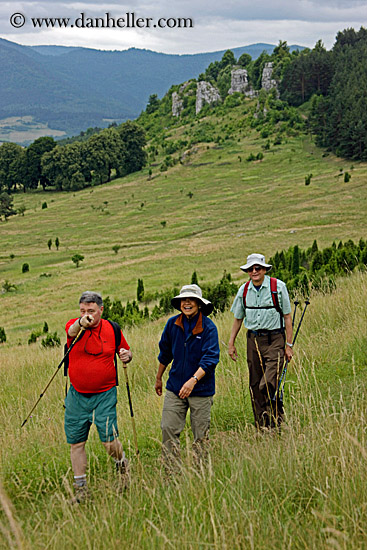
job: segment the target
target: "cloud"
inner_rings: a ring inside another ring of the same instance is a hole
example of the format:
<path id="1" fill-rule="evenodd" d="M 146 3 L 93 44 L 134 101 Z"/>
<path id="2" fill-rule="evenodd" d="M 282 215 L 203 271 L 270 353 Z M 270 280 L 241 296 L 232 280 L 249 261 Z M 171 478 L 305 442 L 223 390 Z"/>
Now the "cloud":
<path id="1" fill-rule="evenodd" d="M 125 49 L 131 47 L 145 48 L 172 53 L 191 53 L 231 48 L 257 42 L 277 43 L 280 39 L 289 42 L 312 47 L 318 39 L 322 39 L 327 47 L 331 47 L 338 31 L 351 26 L 357 29 L 367 23 L 367 3 L 362 0 L 280 0 L 276 3 L 272 0 L 263 0 L 259 3 L 252 0 L 211 0 L 209 10 L 207 1 L 196 0 L 164 0 L 156 3 L 151 0 L 138 0 L 130 2 L 112 0 L 101 3 L 97 0 L 79 1 L 60 0 L 34 1 L 23 0 L 19 2 L 2 2 L 0 6 L 0 36 L 22 44 L 53 44 L 74 45 L 104 49 Z M 31 17 L 68 17 L 72 20 L 84 13 L 86 17 L 104 17 L 107 12 L 116 19 L 132 12 L 138 17 L 153 18 L 155 22 L 160 17 L 184 17 L 193 19 L 194 28 L 186 29 L 137 29 L 78 29 L 74 28 L 60 29 L 32 29 Z M 25 26 L 20 29 L 12 28 L 9 21 L 10 15 L 15 12 L 23 13 L 27 19 Z"/>

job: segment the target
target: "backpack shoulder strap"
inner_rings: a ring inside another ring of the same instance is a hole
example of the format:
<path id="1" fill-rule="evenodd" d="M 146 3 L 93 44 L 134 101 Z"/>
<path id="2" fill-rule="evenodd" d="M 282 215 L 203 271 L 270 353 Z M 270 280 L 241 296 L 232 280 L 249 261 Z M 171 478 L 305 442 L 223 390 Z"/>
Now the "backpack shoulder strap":
<path id="1" fill-rule="evenodd" d="M 270 277 L 270 281 L 271 295 L 274 306 L 276 310 L 279 314 L 283 315 L 281 308 L 280 308 L 278 295 L 277 288 L 277 279 L 273 277 Z"/>
<path id="2" fill-rule="evenodd" d="M 245 284 L 243 294 L 243 306 L 245 310 L 246 308 L 246 298 L 250 282 L 251 281 L 247 281 Z"/>
<path id="3" fill-rule="evenodd" d="M 282 330 L 283 326 L 283 313 L 280 307 L 278 294 L 277 289 L 277 279 L 273 277 L 270 277 L 270 281 L 271 295 L 274 306 L 280 317 L 280 327 Z"/>
<path id="4" fill-rule="evenodd" d="M 116 374 L 116 383 L 117 387 L 119 385 L 118 380 L 118 374 L 117 361 L 116 354 L 118 354 L 121 342 L 121 330 L 120 326 L 116 322 L 109 320 L 108 321 L 112 327 L 114 332 L 115 342 L 115 354 L 114 359 Z"/>

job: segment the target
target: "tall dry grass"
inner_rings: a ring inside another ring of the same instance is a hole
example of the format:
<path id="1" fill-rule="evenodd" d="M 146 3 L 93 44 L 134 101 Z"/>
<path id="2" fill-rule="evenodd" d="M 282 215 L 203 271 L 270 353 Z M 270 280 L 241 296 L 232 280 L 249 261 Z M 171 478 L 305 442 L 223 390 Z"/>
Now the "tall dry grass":
<path id="1" fill-rule="evenodd" d="M 217 374 L 217 390 L 212 418 L 210 462 L 206 468 L 198 469 L 192 463 L 190 453 L 190 430 L 185 430 L 182 438 L 183 472 L 169 483 L 160 469 L 160 420 L 162 401 L 153 391 L 158 343 L 164 320 L 126 331 L 126 336 L 134 351 L 134 362 L 128 367 L 141 456 L 140 464 L 134 456 L 133 438 L 124 382 L 121 374 L 118 409 L 120 436 L 132 461 L 132 485 L 125 494 L 119 493 L 111 465 L 93 429 L 88 445 L 88 477 L 92 495 L 87 504 L 74 507 L 69 505 L 71 477 L 68 449 L 63 434 L 63 383 L 61 372 L 23 429 L 19 427 L 60 360 L 60 350 L 46 351 L 24 345 L 5 349 L 0 376 L 2 391 L 0 395 L 0 442 L 3 484 L 12 508 L 11 516 L 2 513 L 0 545 L 17 544 L 16 531 L 27 548 L 41 549 L 88 548 L 93 549 L 131 547 L 142 549 L 267 549 L 271 546 L 284 549 L 362 549 L 367 546 L 366 385 L 367 356 L 366 335 L 367 276 L 359 274 L 340 280 L 334 294 L 313 296 L 297 341 L 295 358 L 290 365 L 286 391 L 286 420 L 281 435 L 257 433 L 253 426 L 247 383 L 244 333 L 238 336 L 239 361 L 234 364 L 227 355 L 225 345 L 221 344 L 221 359 Z M 232 320 L 231 314 L 227 312 L 215 319 L 222 343 L 228 341 Z"/>

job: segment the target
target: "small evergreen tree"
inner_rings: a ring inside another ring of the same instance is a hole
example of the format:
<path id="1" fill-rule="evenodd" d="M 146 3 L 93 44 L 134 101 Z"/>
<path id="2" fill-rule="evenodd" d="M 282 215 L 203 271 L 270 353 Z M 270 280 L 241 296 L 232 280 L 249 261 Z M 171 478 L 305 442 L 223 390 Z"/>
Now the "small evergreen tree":
<path id="1" fill-rule="evenodd" d="M 58 251 L 60 244 L 60 242 L 58 237 L 56 237 L 55 241 L 55 245 Z"/>
<path id="2" fill-rule="evenodd" d="M 198 282 L 198 278 L 197 273 L 195 270 L 192 274 L 191 280 L 191 284 L 195 284 L 197 285 L 199 284 Z"/>
<path id="3" fill-rule="evenodd" d="M 143 301 L 144 297 L 144 288 L 143 279 L 138 279 L 137 288 L 137 298 L 138 302 L 139 302 Z"/>
<path id="4" fill-rule="evenodd" d="M 53 332 L 55 333 L 48 333 L 44 339 L 42 339 L 41 344 L 43 348 L 54 347 L 59 347 L 61 344 L 60 338 L 58 336 L 57 332 Z"/>
<path id="5" fill-rule="evenodd" d="M 52 239 L 49 239 L 47 243 L 48 249 L 51 250 L 52 244 Z"/>
<path id="6" fill-rule="evenodd" d="M 300 258 L 299 249 L 298 245 L 295 245 L 293 250 L 292 265 L 291 269 L 293 275 L 298 275 L 298 274 L 300 270 Z"/>
<path id="7" fill-rule="evenodd" d="M 4 327 L 0 327 L 0 343 L 2 343 L 6 342 L 6 335 Z"/>

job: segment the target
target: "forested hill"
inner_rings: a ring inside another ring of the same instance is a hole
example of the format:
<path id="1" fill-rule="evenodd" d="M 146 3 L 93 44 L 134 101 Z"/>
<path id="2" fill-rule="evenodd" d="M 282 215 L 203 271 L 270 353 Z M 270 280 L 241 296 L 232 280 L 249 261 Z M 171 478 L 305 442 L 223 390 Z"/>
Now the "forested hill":
<path id="1" fill-rule="evenodd" d="M 281 87 L 281 98 L 290 104 L 296 106 L 302 104 L 311 98 L 311 105 L 310 128 L 316 136 L 316 142 L 319 146 L 328 148 L 340 156 L 360 160 L 367 160 L 367 30 L 362 26 L 358 32 L 351 28 L 337 33 L 336 41 L 331 51 L 326 51 L 319 41 L 312 51 L 305 50 L 292 60 L 284 72 Z"/>
<path id="2" fill-rule="evenodd" d="M 191 55 L 170 55 L 132 48 L 125 51 L 105 51 L 83 48 L 73 48 L 48 46 L 28 47 L 0 39 L 0 64 L 1 68 L 0 91 L 0 119 L 12 116 L 32 116 L 41 123 L 48 124 L 50 128 L 66 131 L 69 136 L 93 126 L 105 127 L 111 119 L 121 122 L 129 118 L 134 119 L 145 108 L 150 94 L 155 93 L 162 96 L 172 84 L 182 82 L 188 79 L 197 77 L 210 63 L 220 59 L 223 55 L 223 51 Z M 255 59 L 263 51 L 271 52 L 275 46 L 268 44 L 256 44 L 235 49 L 235 55 L 239 56 L 246 51 Z"/>

